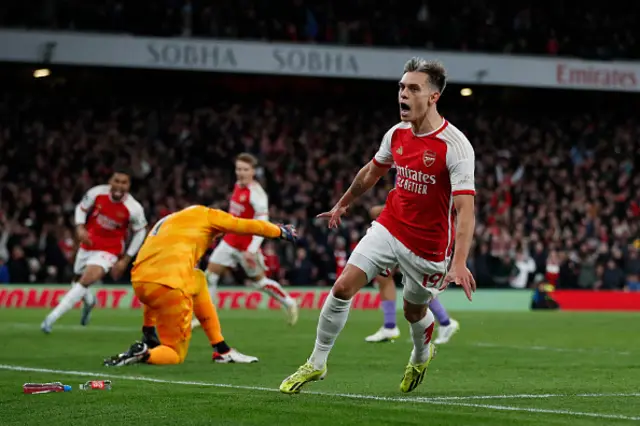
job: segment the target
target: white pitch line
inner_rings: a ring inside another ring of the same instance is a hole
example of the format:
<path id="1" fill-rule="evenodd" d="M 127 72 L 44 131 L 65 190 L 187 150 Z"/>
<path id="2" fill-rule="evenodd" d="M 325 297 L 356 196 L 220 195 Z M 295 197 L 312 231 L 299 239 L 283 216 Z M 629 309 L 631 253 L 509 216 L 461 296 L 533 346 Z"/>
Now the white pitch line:
<path id="1" fill-rule="evenodd" d="M 306 394 L 321 396 L 347 398 L 351 399 L 409 403 L 423 403 L 450 406 L 458 406 L 506 411 L 517 411 L 546 414 L 558 414 L 598 418 L 629 420 L 640 420 L 640 417 L 627 416 L 623 415 L 586 412 L 580 412 L 565 410 L 542 409 L 500 405 L 492 405 L 457 402 L 439 399 L 451 397 L 436 397 L 432 398 L 418 397 L 387 397 L 371 395 L 342 393 L 304 392 Z M 254 386 L 248 386 L 189 381 L 181 381 L 169 380 L 140 376 L 133 376 L 91 372 L 38 368 L 0 364 L 0 370 L 49 373 L 65 375 L 94 377 L 160 383 L 197 386 L 251 390 L 271 392 L 279 392 L 278 389 Z M 633 394 L 622 394 L 627 397 Z M 583 394 L 594 396 L 597 394 Z M 609 396 L 614 394 L 602 394 Z"/>
<path id="2" fill-rule="evenodd" d="M 572 416 L 582 416 L 596 418 L 601 418 L 623 420 L 632 420 L 636 421 L 640 420 L 640 417 L 614 414 L 607 414 L 587 412 L 580 412 L 567 410 L 545 409 L 520 407 L 500 405 L 492 405 L 455 402 L 449 402 L 433 401 L 432 403 L 436 404 L 457 406 L 479 408 L 491 409 L 503 411 L 516 411 L 546 414 L 560 414 Z"/>

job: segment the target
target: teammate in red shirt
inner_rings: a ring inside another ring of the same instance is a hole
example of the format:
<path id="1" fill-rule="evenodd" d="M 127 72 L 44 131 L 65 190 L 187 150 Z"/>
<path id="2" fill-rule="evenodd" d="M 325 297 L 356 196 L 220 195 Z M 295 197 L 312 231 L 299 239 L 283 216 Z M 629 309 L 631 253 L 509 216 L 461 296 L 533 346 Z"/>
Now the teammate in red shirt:
<path id="1" fill-rule="evenodd" d="M 427 309 L 430 300 L 452 283 L 462 286 L 470 300 L 476 284 L 466 265 L 475 227 L 474 204 L 474 150 L 464 134 L 438 114 L 436 105 L 446 85 L 446 71 L 440 63 L 412 57 L 405 65 L 399 88 L 398 98 L 401 122 L 387 132 L 375 157 L 359 171 L 351 186 L 330 212 L 319 214 L 323 218 L 329 218 L 329 228 L 337 227 L 350 204 L 373 186 L 394 164 L 397 171 L 395 188 L 389 193 L 384 209 L 352 253 L 345 269 L 334 285 L 321 311 L 314 350 L 307 362 L 281 383 L 280 390 L 285 393 L 296 393 L 308 382 L 325 378 L 328 355 L 347 319 L 352 297 L 364 286 L 381 272 L 397 265 L 403 277 L 404 316 L 409 322 L 414 347 L 400 386 L 401 391 L 410 392 L 421 383 L 434 353 L 434 346 L 431 341 L 434 325 L 434 315 Z M 455 251 L 450 261 L 455 238 Z"/>
<path id="2" fill-rule="evenodd" d="M 264 238 L 257 236 L 230 234 L 226 234 L 211 254 L 206 274 L 212 300 L 215 300 L 215 293 L 220 276 L 229 268 L 233 268 L 239 265 L 242 267 L 254 286 L 279 301 L 288 312 L 288 321 L 292 326 L 297 322 L 298 314 L 297 302 L 286 292 L 278 282 L 265 276 L 265 260 L 260 248 Z M 262 187 L 255 179 L 257 160 L 252 154 L 244 153 L 236 157 L 235 168 L 237 180 L 230 201 L 229 213 L 237 217 L 248 219 L 268 220 L 268 196 Z M 199 322 L 195 318 L 192 323 L 193 328 L 199 326 Z"/>
<path id="3" fill-rule="evenodd" d="M 128 193 L 130 188 L 130 176 L 128 172 L 117 170 L 112 176 L 108 185 L 101 185 L 91 188 L 84 196 L 75 211 L 76 230 L 80 244 L 74 263 L 74 280 L 71 288 L 54 309 L 45 319 L 41 325 L 42 331 L 48 334 L 57 319 L 73 307 L 78 301 L 83 300 L 84 304 L 81 321 L 81 325 L 86 325 L 95 302 L 95 296 L 89 286 L 102 280 L 105 274 L 110 270 L 114 279 L 118 279 L 122 274 L 145 240 L 147 223 L 142 206 Z M 125 242 L 129 234 L 129 228 L 132 232 L 131 241 L 125 252 Z"/>

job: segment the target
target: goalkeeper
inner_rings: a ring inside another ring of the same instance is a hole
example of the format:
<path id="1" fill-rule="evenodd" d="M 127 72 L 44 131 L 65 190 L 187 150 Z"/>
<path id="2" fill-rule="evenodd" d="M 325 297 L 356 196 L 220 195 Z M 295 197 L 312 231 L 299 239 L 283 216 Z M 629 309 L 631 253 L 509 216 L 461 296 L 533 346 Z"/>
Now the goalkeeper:
<path id="1" fill-rule="evenodd" d="M 266 221 L 237 218 L 223 211 L 200 206 L 193 206 L 167 216 L 156 223 L 144 242 L 132 269 L 132 284 L 136 295 L 144 306 L 143 341 L 134 343 L 128 351 L 105 360 L 105 366 L 118 366 L 140 362 L 162 365 L 182 363 L 186 357 L 191 336 L 192 313 L 196 315 L 215 350 L 213 357 L 215 362 L 256 362 L 257 358 L 244 355 L 228 347 L 223 338 L 217 314 L 209 294 L 204 273 L 194 267 L 203 255 L 213 239 L 225 233 L 235 233 L 283 239 L 294 243 L 296 239 L 295 229 L 289 225 L 281 227 Z M 159 342 L 155 336 L 154 325 L 158 329 Z"/>

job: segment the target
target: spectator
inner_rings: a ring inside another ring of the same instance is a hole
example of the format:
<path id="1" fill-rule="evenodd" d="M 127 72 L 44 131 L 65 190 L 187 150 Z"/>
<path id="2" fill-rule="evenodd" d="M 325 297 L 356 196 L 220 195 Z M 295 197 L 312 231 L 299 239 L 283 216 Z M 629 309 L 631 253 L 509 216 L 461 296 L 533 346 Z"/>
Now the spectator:
<path id="1" fill-rule="evenodd" d="M 574 289 L 578 288 L 579 273 L 580 273 L 577 254 L 570 252 L 562 252 L 560 259 L 560 266 L 558 278 L 558 286 L 567 289 Z"/>
<path id="2" fill-rule="evenodd" d="M 640 291 L 640 275 L 631 275 L 627 277 L 627 283 L 625 289 L 628 291 Z"/>
<path id="3" fill-rule="evenodd" d="M 7 284 L 11 282 L 9 273 L 9 269 L 7 263 L 8 258 L 2 253 L 0 253 L 0 284 Z"/>
<path id="4" fill-rule="evenodd" d="M 517 274 L 511 278 L 510 283 L 511 287 L 521 289 L 526 288 L 530 280 L 531 274 L 535 273 L 536 267 L 535 262 L 526 249 L 520 249 L 516 255 L 515 262 L 515 268 L 517 268 Z"/>
<path id="5" fill-rule="evenodd" d="M 579 266 L 580 270 L 578 278 L 578 287 L 582 289 L 593 289 L 598 279 L 596 271 L 596 265 L 597 255 L 593 250 L 592 251 L 586 243 L 581 246 L 580 261 Z"/>
<path id="6" fill-rule="evenodd" d="M 547 257 L 547 252 L 545 246 L 541 241 L 537 241 L 535 244 L 534 252 L 532 256 L 536 265 L 536 269 L 535 274 L 544 274 L 546 269 Z"/>
<path id="7" fill-rule="evenodd" d="M 545 278 L 546 282 L 552 285 L 556 286 L 560 275 L 560 260 L 557 251 L 554 250 L 549 253 L 545 268 Z"/>
<path id="8" fill-rule="evenodd" d="M 628 276 L 640 276 L 640 256 L 638 255 L 638 251 L 635 247 L 631 246 L 628 251 L 626 260 L 625 261 L 625 274 Z"/>
<path id="9" fill-rule="evenodd" d="M 314 283 L 315 268 L 307 256 L 307 249 L 300 247 L 296 251 L 296 257 L 289 272 L 289 280 L 292 285 L 309 285 Z"/>
<path id="10" fill-rule="evenodd" d="M 478 252 L 475 256 L 472 256 L 473 260 L 474 272 L 477 284 L 480 288 L 487 287 L 492 287 L 495 285 L 491 275 L 489 247 L 488 243 L 484 242 L 481 242 Z"/>
<path id="11" fill-rule="evenodd" d="M 619 290 L 624 288 L 626 284 L 624 273 L 614 260 L 609 260 L 607 263 L 602 276 L 602 284 L 600 289 L 607 290 Z"/>
<path id="12" fill-rule="evenodd" d="M 4 218 L 0 218 L 4 222 L 0 222 L 1 227 L 0 230 L 0 259 L 3 259 L 5 263 L 9 258 L 9 254 L 8 245 L 9 239 L 12 233 L 12 227 L 11 223 Z"/>
<path id="13" fill-rule="evenodd" d="M 12 27 L 43 28 L 80 31 L 127 32 L 139 35 L 157 36 L 210 37 L 238 39 L 372 45 L 394 47 L 427 47 L 431 49 L 505 53 L 525 53 L 539 55 L 565 55 L 607 59 L 616 58 L 639 59 L 640 51 L 635 33 L 635 11 L 633 2 L 621 3 L 613 7 L 594 3 L 586 4 L 578 10 L 568 7 L 549 8 L 546 2 L 532 2 L 519 6 L 507 7 L 493 0 L 477 0 L 473 2 L 458 0 L 437 3 L 420 0 L 405 0 L 401 11 L 393 0 L 379 0 L 374 8 L 359 0 L 312 2 L 274 0 L 268 3 L 257 0 L 244 1 L 239 8 L 236 1 L 194 2 L 190 0 L 160 3 L 149 0 L 106 2 L 95 0 L 68 0 L 64 2 L 52 2 L 48 13 L 32 13 L 31 9 L 4 2 L 0 8 L 0 25 Z"/>
<path id="14" fill-rule="evenodd" d="M 295 223 L 299 227 L 301 252 L 287 246 L 274 244 L 282 269 L 299 284 L 330 284 L 336 267 L 335 249 L 349 251 L 362 237 L 369 221 L 367 209 L 382 203 L 393 184 L 393 171 L 352 207 L 339 229 L 329 232 L 324 222 L 313 220 L 317 213 L 328 210 L 350 183 L 359 166 L 371 159 L 382 135 L 395 121 L 394 105 L 360 108 L 360 101 L 336 103 L 332 90 L 338 84 L 346 99 L 358 99 L 361 83 L 371 95 L 381 91 L 377 82 L 344 83 L 321 80 L 290 81 L 273 77 L 267 85 L 261 77 L 212 76 L 165 79 L 149 72 L 133 78 L 123 71 L 118 76 L 135 81 L 140 93 L 112 86 L 83 90 L 65 86 L 63 92 L 7 89 L 0 101 L 0 229 L 0 252 L 10 253 L 7 268 L 26 262 L 26 278 L 11 277 L 12 282 L 40 280 L 70 281 L 73 251 L 73 210 L 79 197 L 92 185 L 102 184 L 116 162 L 131 163 L 134 168 L 133 194 L 141 201 L 151 222 L 194 202 L 225 208 L 233 181 L 232 158 L 241 151 L 252 150 L 261 158 L 262 181 L 271 199 L 270 216 L 274 221 Z M 538 273 L 557 271 L 558 286 L 588 288 L 605 285 L 603 265 L 614 258 L 628 277 L 636 270 L 637 254 L 630 251 L 640 235 L 639 222 L 634 212 L 640 188 L 638 140 L 640 129 L 622 112 L 614 116 L 604 112 L 596 119 L 573 102 L 561 111 L 534 110 L 521 114 L 509 107 L 482 108 L 482 95 L 465 107 L 449 96 L 446 116 L 469 135 L 476 151 L 477 215 L 475 247 L 470 260 L 480 286 L 509 286 L 518 273 L 519 252 L 530 251 Z M 171 93 L 173 81 L 192 80 L 196 88 L 214 79 L 217 85 L 246 88 L 252 95 L 219 93 L 221 98 L 238 99 L 238 104 L 216 101 L 181 86 Z M 163 86 L 166 90 L 149 101 L 144 91 Z M 294 92 L 290 97 L 276 97 L 282 92 Z M 281 90 L 289 83 L 296 90 Z M 97 80 L 103 71 L 95 70 Z"/>
<path id="15" fill-rule="evenodd" d="M 19 244 L 13 247 L 11 252 L 11 256 L 7 264 L 8 273 L 12 283 L 21 283 L 25 284 L 31 282 L 31 267 L 23 249 Z"/>
<path id="16" fill-rule="evenodd" d="M 508 287 L 513 278 L 517 275 L 518 271 L 516 267 L 515 260 L 509 254 L 505 254 L 503 257 L 497 258 L 497 262 L 494 268 L 492 280 L 496 285 L 497 287 L 504 288 Z"/>

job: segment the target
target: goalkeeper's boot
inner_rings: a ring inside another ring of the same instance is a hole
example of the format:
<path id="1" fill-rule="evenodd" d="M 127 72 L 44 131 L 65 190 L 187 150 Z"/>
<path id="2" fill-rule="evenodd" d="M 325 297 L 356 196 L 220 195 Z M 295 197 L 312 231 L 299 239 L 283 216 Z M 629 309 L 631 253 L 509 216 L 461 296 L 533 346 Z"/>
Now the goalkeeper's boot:
<path id="1" fill-rule="evenodd" d="M 156 328 L 151 326 L 142 328 L 143 334 L 142 343 L 146 344 L 149 349 L 152 349 L 160 345 L 161 343 L 157 335 Z"/>
<path id="2" fill-rule="evenodd" d="M 434 345 L 430 343 L 428 350 L 428 358 L 426 362 L 419 364 L 413 364 L 409 362 L 405 369 L 404 375 L 400 385 L 400 390 L 405 393 L 413 391 L 419 384 L 421 384 L 427 371 L 429 365 L 435 355 L 436 350 Z"/>
<path id="3" fill-rule="evenodd" d="M 129 349 L 128 351 L 114 356 L 110 358 L 105 359 L 103 363 L 104 366 L 115 367 L 142 362 L 145 362 L 149 357 L 149 350 L 146 344 L 141 342 L 135 342 Z"/>
<path id="4" fill-rule="evenodd" d="M 85 301 L 83 301 L 83 306 L 82 310 L 81 321 L 80 322 L 82 326 L 86 326 L 89 322 L 90 321 L 91 313 L 96 304 L 96 300 L 94 296 L 92 303 L 88 303 Z"/>
<path id="5" fill-rule="evenodd" d="M 292 394 L 299 393 L 302 387 L 309 382 L 314 381 L 323 380 L 327 373 L 327 369 L 326 364 L 322 369 L 318 370 L 311 362 L 308 362 L 303 365 L 294 373 L 285 379 L 280 386 L 280 391 L 287 394 Z"/>
<path id="6" fill-rule="evenodd" d="M 253 356 L 246 355 L 241 353 L 235 349 L 231 348 L 230 350 L 225 353 L 214 352 L 212 356 L 212 360 L 217 363 L 251 363 L 258 362 L 258 358 Z"/>

